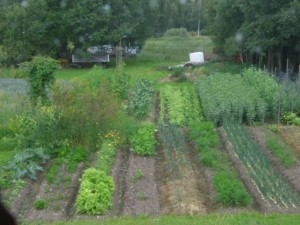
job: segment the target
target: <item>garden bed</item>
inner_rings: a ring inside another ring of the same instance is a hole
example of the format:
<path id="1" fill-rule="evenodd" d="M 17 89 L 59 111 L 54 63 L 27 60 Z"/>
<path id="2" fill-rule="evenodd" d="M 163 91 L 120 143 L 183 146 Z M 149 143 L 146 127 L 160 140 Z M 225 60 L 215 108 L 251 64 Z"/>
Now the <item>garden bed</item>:
<path id="1" fill-rule="evenodd" d="M 238 171 L 240 179 L 242 180 L 254 199 L 254 206 L 260 211 L 268 213 L 278 212 L 285 213 L 298 213 L 300 209 L 296 199 L 299 197 L 298 193 L 289 184 L 288 180 L 285 180 L 286 176 L 281 176 L 283 169 L 278 167 L 278 165 L 272 159 L 268 159 L 271 153 L 267 154 L 267 159 L 264 159 L 257 155 L 253 152 L 251 156 L 246 153 L 241 154 L 240 150 L 243 149 L 236 150 L 237 146 L 242 147 L 241 143 L 244 143 L 244 147 L 248 146 L 246 152 L 252 151 L 253 147 L 257 149 L 262 143 L 263 134 L 257 130 L 253 129 L 250 133 L 254 141 L 261 144 L 257 146 L 252 142 L 236 140 L 245 136 L 240 133 L 240 137 L 235 136 L 235 131 L 230 128 L 224 130 L 220 128 L 220 134 L 225 145 L 230 158 L 236 170 Z M 259 171 L 264 171 L 261 175 L 257 172 L 259 167 Z M 237 139 L 233 141 L 232 137 L 236 137 Z M 259 177 L 263 174 L 264 178 Z M 257 160 L 253 158 L 258 157 Z M 268 161 L 268 160 L 270 160 L 270 165 Z M 264 165 L 260 164 L 264 162 Z"/>

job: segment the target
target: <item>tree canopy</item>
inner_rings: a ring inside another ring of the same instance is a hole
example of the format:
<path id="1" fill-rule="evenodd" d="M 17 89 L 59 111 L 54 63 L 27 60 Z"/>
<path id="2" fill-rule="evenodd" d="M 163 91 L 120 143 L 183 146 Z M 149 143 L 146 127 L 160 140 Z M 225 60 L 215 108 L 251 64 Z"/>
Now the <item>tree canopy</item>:
<path id="1" fill-rule="evenodd" d="M 85 49 L 90 46 L 109 44 L 114 46 L 118 44 L 121 38 L 125 36 L 124 42 L 141 46 L 146 38 L 157 34 L 161 35 L 169 28 L 180 27 L 184 27 L 190 30 L 197 30 L 198 22 L 201 15 L 201 0 L 100 0 L 26 0 L 28 1 L 16 0 L 10 1 L 4 0 L 0 0 L 0 42 L 1 50 L 8 53 L 7 63 L 17 63 L 30 58 L 35 55 L 49 55 L 53 57 L 68 57 L 68 43 L 72 43 L 75 49 Z"/>
<path id="2" fill-rule="evenodd" d="M 258 65 L 262 68 L 264 64 L 270 71 L 275 71 L 275 67 L 279 71 L 283 70 L 286 65 L 289 68 L 298 68 L 300 59 L 300 31 L 299 27 L 300 21 L 300 4 L 299 0 L 273 0 L 267 1 L 253 0 L 249 1 L 239 0 L 215 0 L 214 10 L 215 14 L 209 14 L 211 22 L 210 29 L 218 49 L 230 55 L 236 54 L 240 54 L 242 61 Z M 289 59 L 289 64 L 287 65 L 287 59 Z"/>

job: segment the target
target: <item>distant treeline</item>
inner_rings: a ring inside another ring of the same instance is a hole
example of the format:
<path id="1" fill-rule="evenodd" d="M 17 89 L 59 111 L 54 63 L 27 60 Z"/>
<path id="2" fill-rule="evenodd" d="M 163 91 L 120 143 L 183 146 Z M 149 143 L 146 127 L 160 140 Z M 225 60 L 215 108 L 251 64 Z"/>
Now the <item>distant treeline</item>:
<path id="1" fill-rule="evenodd" d="M 17 63 L 30 58 L 34 55 L 42 54 L 50 55 L 54 57 L 70 57 L 70 53 L 77 49 L 85 49 L 90 46 L 97 46 L 109 44 L 115 46 L 119 44 L 121 40 L 123 44 L 142 46 L 146 38 L 161 35 L 169 28 L 176 28 L 183 27 L 190 31 L 197 31 L 200 26 L 204 27 L 204 23 L 202 0 L 86 0 L 0 0 L 0 63 L 5 64 Z M 199 24 L 202 17 L 202 25 Z"/>
<path id="2" fill-rule="evenodd" d="M 218 50 L 229 55 L 235 55 L 239 54 L 241 61 L 251 64 L 255 64 L 261 68 L 265 68 L 271 71 L 276 72 L 286 71 L 287 69 L 291 72 L 298 72 L 299 68 L 300 56 L 300 0 L 272 0 L 267 1 L 255 0 L 248 1 L 242 0 L 212 0 L 215 4 L 209 14 L 210 22 L 210 30 L 211 34 L 214 38 L 215 43 Z"/>

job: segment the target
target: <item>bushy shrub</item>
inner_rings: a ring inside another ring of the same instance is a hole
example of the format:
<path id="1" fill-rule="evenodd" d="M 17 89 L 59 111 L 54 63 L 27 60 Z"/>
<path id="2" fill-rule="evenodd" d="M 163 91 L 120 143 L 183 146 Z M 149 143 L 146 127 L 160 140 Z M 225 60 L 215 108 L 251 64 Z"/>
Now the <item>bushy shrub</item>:
<path id="1" fill-rule="evenodd" d="M 155 152 L 155 137 L 154 130 L 155 128 L 153 124 L 143 124 L 138 128 L 137 133 L 136 133 L 130 138 L 131 150 L 134 153 L 138 155 L 145 156 L 150 156 L 154 154 Z"/>
<path id="2" fill-rule="evenodd" d="M 19 116 L 16 121 L 16 136 L 19 148 L 38 148 L 40 147 L 48 149 L 49 151 L 55 149 L 63 145 L 65 135 L 63 133 L 61 125 L 61 114 L 56 107 L 52 106 L 45 106 L 37 105 L 37 106 Z"/>
<path id="3" fill-rule="evenodd" d="M 238 181 L 237 176 L 235 173 L 226 171 L 220 171 L 215 174 L 215 175 L 213 179 L 213 183 L 214 187 L 217 192 L 217 194 L 215 198 L 216 202 L 222 203 L 223 205 L 228 206 L 244 206 L 249 205 L 252 201 L 252 199 L 250 195 L 246 190 L 242 183 Z"/>
<path id="4" fill-rule="evenodd" d="M 55 91 L 53 94 L 53 102 L 62 113 L 62 121 L 61 123 L 71 143 L 78 144 L 95 148 L 99 137 L 99 131 L 103 134 L 110 130 L 116 129 L 122 137 L 127 132 L 131 132 L 132 121 L 126 117 L 125 113 L 123 112 L 122 105 L 118 99 L 110 92 L 105 82 L 100 83 L 98 86 L 94 86 L 91 89 L 91 85 L 96 85 L 86 81 L 80 81 L 74 80 L 70 85 L 60 84 L 55 87 Z"/>
<path id="5" fill-rule="evenodd" d="M 142 119 L 147 117 L 152 108 L 153 96 L 154 92 L 153 85 L 151 81 L 144 79 L 136 80 L 133 90 L 130 95 L 129 104 L 129 110 L 131 114 L 135 117 L 139 119 Z"/>
<path id="6" fill-rule="evenodd" d="M 100 215 L 102 214 L 112 207 L 112 194 L 114 190 L 114 185 L 112 177 L 108 176 L 102 171 L 100 171 L 94 168 L 90 168 L 85 171 L 81 179 L 80 189 L 75 204 L 76 208 L 79 213 L 85 213 L 89 215 Z"/>
<path id="7" fill-rule="evenodd" d="M 29 80 L 30 89 L 29 92 L 30 98 L 33 104 L 37 104 L 38 100 L 39 98 L 43 104 L 49 102 L 47 90 L 53 84 L 55 80 L 54 73 L 55 69 L 57 69 L 58 65 L 56 61 L 53 58 L 37 56 L 33 58 L 31 62 L 28 62 L 24 64 L 28 74 Z"/>

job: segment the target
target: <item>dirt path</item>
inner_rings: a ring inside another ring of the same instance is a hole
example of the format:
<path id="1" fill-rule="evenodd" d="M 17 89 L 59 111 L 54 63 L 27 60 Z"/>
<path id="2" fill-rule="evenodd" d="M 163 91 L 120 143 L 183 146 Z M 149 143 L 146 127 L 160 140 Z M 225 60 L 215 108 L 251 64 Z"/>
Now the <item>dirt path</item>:
<path id="1" fill-rule="evenodd" d="M 144 215 L 148 216 L 153 215 L 160 215 L 159 197 L 155 177 L 155 157 L 142 157 L 131 154 L 129 158 L 129 162 L 128 171 L 126 177 L 126 189 L 124 197 L 124 207 L 122 215 L 127 216 L 131 216 Z M 137 176 L 138 173 L 141 176 Z"/>

